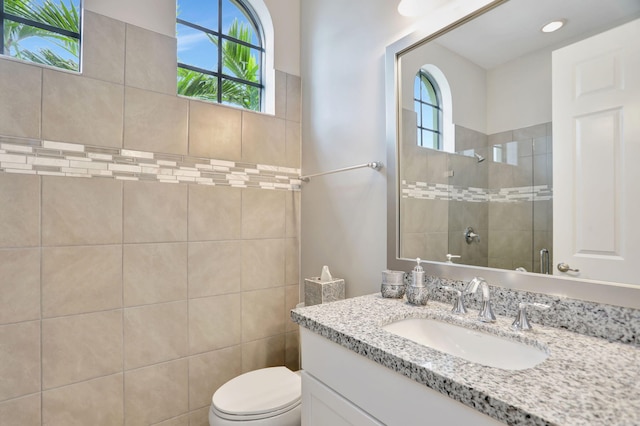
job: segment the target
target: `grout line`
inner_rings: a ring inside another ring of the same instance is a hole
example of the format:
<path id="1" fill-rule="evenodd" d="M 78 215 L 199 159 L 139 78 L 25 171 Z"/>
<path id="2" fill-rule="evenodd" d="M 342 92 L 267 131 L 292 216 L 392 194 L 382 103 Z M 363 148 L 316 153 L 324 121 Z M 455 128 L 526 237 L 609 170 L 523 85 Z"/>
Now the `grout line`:
<path id="1" fill-rule="evenodd" d="M 42 242 L 43 226 L 43 192 L 44 182 L 42 177 L 38 177 L 39 189 L 39 229 L 39 245 L 38 249 L 39 255 L 39 267 L 40 307 L 39 323 L 40 331 L 40 420 L 41 424 L 44 424 L 44 374 L 43 370 L 44 370 L 43 358 L 44 354 L 43 345 L 43 268 L 43 246 Z M 42 124 L 42 116 L 40 121 Z"/>

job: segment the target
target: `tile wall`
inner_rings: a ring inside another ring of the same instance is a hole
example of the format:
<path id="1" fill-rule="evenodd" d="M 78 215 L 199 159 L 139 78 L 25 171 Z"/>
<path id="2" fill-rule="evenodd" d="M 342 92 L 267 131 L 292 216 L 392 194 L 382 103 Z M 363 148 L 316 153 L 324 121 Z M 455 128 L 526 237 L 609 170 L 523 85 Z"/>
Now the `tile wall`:
<path id="1" fill-rule="evenodd" d="M 418 147 L 415 142 L 415 115 L 406 111 L 403 115 L 403 139 L 400 153 L 402 162 L 401 173 L 401 256 L 407 258 L 419 257 L 445 262 L 447 253 L 460 255 L 464 264 L 511 269 L 522 267 L 529 271 L 540 271 L 539 251 L 545 247 L 552 254 L 552 169 L 551 124 L 547 123 L 491 135 L 487 135 L 456 125 L 456 151 L 464 155 L 455 155 Z M 470 225 L 481 239 L 467 245 L 463 234 Z M 505 154 L 504 162 L 494 156 L 494 145 L 503 146 Z M 468 151 L 478 153 L 486 159 L 482 162 L 478 162 Z M 507 144 L 510 162 L 506 161 Z"/>
<path id="2" fill-rule="evenodd" d="M 0 58 L 0 310 L 0 425 L 206 425 L 211 395 L 223 382 L 245 371 L 278 364 L 298 369 L 298 332 L 287 313 L 299 301 L 299 192 L 295 180 L 300 168 L 300 78 L 277 71 L 275 117 L 176 97 L 176 40 L 86 11 L 82 76 Z"/>

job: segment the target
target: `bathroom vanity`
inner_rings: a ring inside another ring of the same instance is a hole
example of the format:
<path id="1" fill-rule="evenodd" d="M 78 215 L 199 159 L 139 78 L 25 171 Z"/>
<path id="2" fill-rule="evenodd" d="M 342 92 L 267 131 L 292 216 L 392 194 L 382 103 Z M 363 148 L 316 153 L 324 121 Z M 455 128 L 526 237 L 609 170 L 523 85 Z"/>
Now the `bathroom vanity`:
<path id="1" fill-rule="evenodd" d="M 427 306 L 411 306 L 401 299 L 387 299 L 375 294 L 332 303 L 292 310 L 292 319 L 301 326 L 303 381 L 303 425 L 429 425 L 458 424 L 481 425 L 640 425 L 640 349 L 637 345 L 612 342 L 559 328 L 534 324 L 534 329 L 524 333 L 511 330 L 512 317 L 498 315 L 496 323 L 478 323 L 473 307 L 465 316 L 451 314 L 451 305 L 430 300 Z M 547 359 L 532 368 L 512 369 L 489 367 L 429 347 L 385 330 L 383 326 L 408 318 L 428 318 L 519 342 L 545 352 Z M 602 325 L 616 339 L 620 337 L 614 326 Z M 634 310 L 629 320 L 637 322 Z M 555 315 L 567 315 L 566 310 Z"/>

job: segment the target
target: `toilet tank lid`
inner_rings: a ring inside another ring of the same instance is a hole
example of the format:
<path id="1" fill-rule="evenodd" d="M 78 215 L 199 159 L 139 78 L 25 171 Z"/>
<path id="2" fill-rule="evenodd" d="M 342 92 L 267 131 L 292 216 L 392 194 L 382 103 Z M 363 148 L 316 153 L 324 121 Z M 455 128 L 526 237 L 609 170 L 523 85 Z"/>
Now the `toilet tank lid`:
<path id="1" fill-rule="evenodd" d="M 215 408 L 221 412 L 233 415 L 253 415 L 264 414 L 283 409 L 298 402 L 301 397 L 301 380 L 299 375 L 284 367 L 273 367 L 252 371 L 238 376 L 221 386 L 213 395 L 212 402 Z"/>

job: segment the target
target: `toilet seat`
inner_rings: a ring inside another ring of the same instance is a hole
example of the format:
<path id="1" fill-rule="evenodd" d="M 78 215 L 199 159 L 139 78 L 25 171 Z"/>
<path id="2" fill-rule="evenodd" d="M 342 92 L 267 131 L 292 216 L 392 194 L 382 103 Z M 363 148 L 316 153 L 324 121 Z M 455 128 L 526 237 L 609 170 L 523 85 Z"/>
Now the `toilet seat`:
<path id="1" fill-rule="evenodd" d="M 219 418 L 236 421 L 245 421 L 263 419 L 280 415 L 298 407 L 301 400 L 301 383 L 300 376 L 285 367 L 272 367 L 253 371 L 238 376 L 226 383 L 217 390 L 212 397 L 212 404 L 211 408 Z"/>

